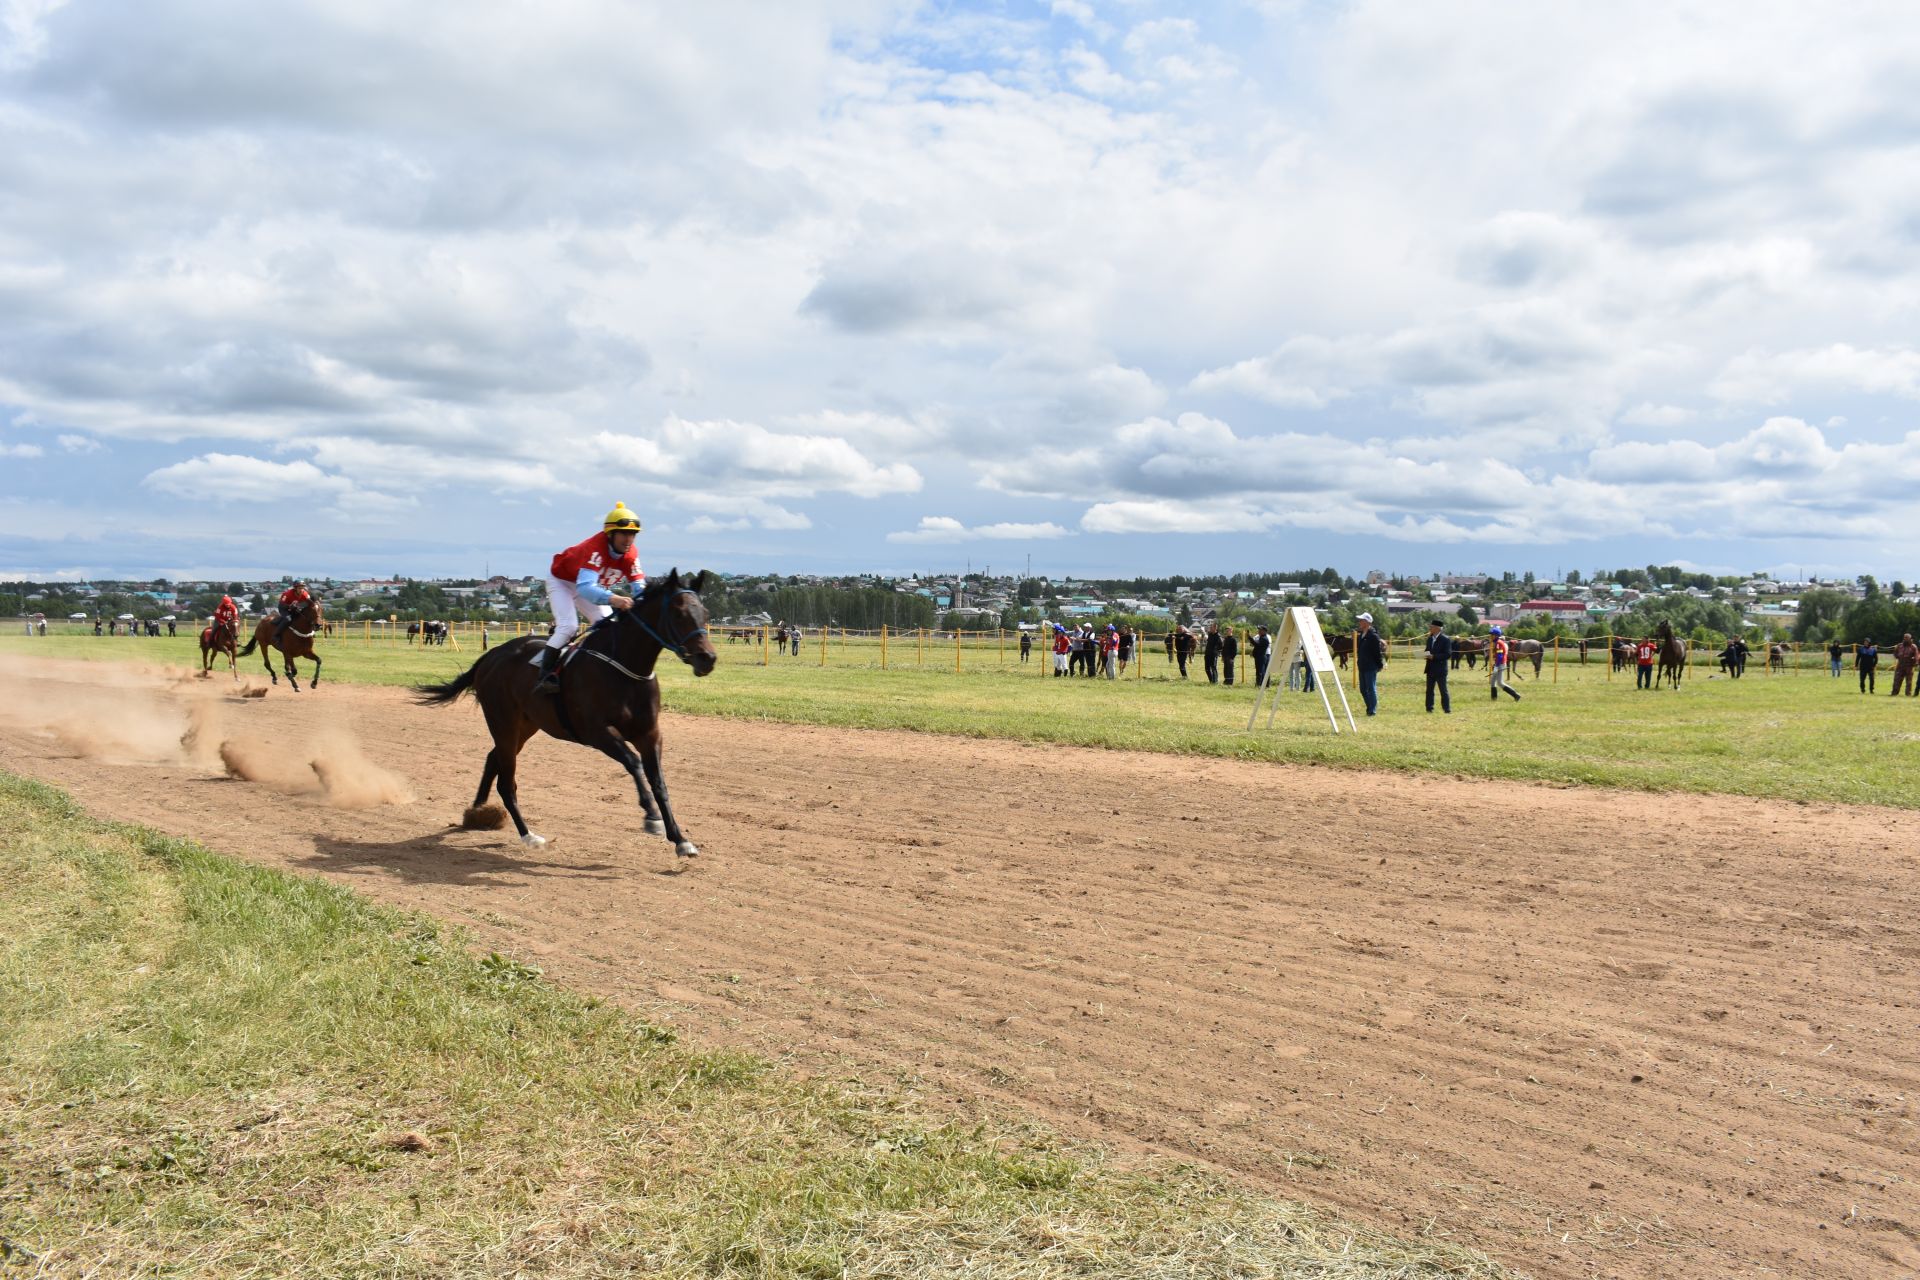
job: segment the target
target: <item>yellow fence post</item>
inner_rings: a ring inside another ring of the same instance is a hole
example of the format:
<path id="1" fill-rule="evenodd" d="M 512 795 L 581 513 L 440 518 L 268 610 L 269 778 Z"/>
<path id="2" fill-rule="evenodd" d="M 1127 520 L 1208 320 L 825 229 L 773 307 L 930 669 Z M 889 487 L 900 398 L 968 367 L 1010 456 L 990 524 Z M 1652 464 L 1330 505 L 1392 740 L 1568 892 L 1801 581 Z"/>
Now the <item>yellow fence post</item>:
<path id="1" fill-rule="evenodd" d="M 954 632 L 954 669 L 956 674 L 961 673 L 961 632 L 957 627 Z"/>
<path id="2" fill-rule="evenodd" d="M 997 628 L 997 633 L 999 648 L 999 653 L 1000 665 L 1004 668 L 1006 662 L 1005 645 L 1005 632 L 1004 628 Z"/>
<path id="3" fill-rule="evenodd" d="M 880 666 L 883 671 L 887 669 L 888 661 L 888 626 L 883 623 L 880 629 Z"/>
<path id="4" fill-rule="evenodd" d="M 760 628 L 762 632 L 763 666 L 770 666 L 770 639 L 771 631 L 770 627 L 764 626 Z"/>
<path id="5" fill-rule="evenodd" d="M 916 668 L 924 667 L 924 655 L 926 635 L 926 628 L 916 628 Z"/>
<path id="6" fill-rule="evenodd" d="M 1552 683 L 1557 684 L 1557 680 L 1560 644 L 1559 636 L 1556 634 L 1554 638 L 1554 661 Z"/>

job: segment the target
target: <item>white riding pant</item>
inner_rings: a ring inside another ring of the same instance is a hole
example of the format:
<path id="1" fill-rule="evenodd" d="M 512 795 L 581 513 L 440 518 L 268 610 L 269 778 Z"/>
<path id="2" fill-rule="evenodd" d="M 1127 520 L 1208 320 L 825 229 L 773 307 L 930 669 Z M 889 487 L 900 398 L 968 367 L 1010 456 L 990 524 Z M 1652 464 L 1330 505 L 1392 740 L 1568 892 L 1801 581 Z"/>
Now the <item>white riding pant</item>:
<path id="1" fill-rule="evenodd" d="M 611 606 L 594 604 L 581 598 L 575 584 L 548 574 L 547 588 L 554 621 L 554 629 L 545 646 L 556 650 L 562 647 L 579 631 L 582 615 L 589 621 L 597 621 L 611 615 Z"/>

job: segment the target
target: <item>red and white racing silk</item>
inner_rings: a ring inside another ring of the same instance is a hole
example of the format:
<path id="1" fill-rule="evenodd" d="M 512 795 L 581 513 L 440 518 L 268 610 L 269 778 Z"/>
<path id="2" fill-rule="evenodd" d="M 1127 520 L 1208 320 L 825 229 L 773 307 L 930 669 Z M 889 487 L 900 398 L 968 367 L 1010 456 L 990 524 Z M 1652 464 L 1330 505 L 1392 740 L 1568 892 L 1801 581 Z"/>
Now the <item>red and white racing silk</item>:
<path id="1" fill-rule="evenodd" d="M 645 577 L 638 567 L 637 548 L 630 546 L 624 556 L 616 556 L 611 549 L 607 534 L 603 531 L 555 555 L 549 565 L 552 576 L 568 583 L 576 583 L 583 571 L 592 571 L 601 586 L 611 589 L 633 583 L 644 588 Z"/>

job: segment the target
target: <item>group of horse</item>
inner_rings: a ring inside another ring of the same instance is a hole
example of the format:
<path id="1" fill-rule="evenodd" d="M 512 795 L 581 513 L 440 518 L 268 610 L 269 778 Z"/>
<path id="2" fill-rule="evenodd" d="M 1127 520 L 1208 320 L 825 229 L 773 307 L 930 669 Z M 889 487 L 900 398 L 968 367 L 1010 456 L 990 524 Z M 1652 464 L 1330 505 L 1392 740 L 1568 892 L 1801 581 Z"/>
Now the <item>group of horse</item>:
<path id="1" fill-rule="evenodd" d="M 450 635 L 450 624 L 444 621 L 415 621 L 409 623 L 407 630 L 407 639 L 410 646 L 418 638 L 423 645 L 445 645 Z"/>
<path id="2" fill-rule="evenodd" d="M 294 692 L 300 691 L 296 659 L 309 658 L 315 667 L 308 686 L 318 686 L 322 661 L 313 644 L 316 635 L 331 635 L 331 626 L 325 622 L 319 601 L 309 601 L 290 618 L 285 628 L 278 628 L 276 617 L 263 617 L 255 625 L 252 636 L 243 648 L 237 648 L 236 627 L 216 620 L 202 629 L 199 638 L 203 677 L 210 675 L 214 660 L 223 653 L 228 660 L 230 673 L 237 680 L 237 659 L 251 655 L 259 646 L 264 667 L 275 685 L 279 680 L 270 655 L 276 649 L 281 653 L 286 677 Z"/>
<path id="3" fill-rule="evenodd" d="M 516 760 L 525 743 L 539 733 L 593 748 L 619 762 L 634 781 L 647 835 L 665 836 L 679 857 L 695 857 L 699 851 L 679 827 L 670 806 L 661 763 L 660 694 L 654 668 L 662 652 L 671 652 L 701 677 L 711 672 L 719 659 L 709 637 L 708 616 L 700 597 L 707 574 L 683 581 L 677 570 L 648 584 L 633 606 L 580 631 L 560 669 L 560 691 L 551 695 L 534 691 L 540 674 L 535 659 L 546 638 L 532 634 L 492 648 L 451 682 L 416 687 L 422 703 L 443 706 L 470 692 L 478 700 L 494 744 L 485 761 L 479 789 L 463 821 L 470 826 L 490 826 L 484 805 L 495 788 L 523 843 L 536 848 L 547 841 L 529 829 L 517 803 Z M 289 684 L 299 692 L 296 659 L 311 659 L 315 667 L 308 686 L 317 688 L 322 661 L 312 642 L 326 627 L 320 603 L 311 600 L 276 631 L 276 618 L 261 618 L 245 647 L 236 651 L 234 628 L 226 623 L 211 623 L 199 634 L 204 676 L 209 675 L 215 657 L 224 652 L 237 679 L 237 660 L 260 648 L 269 677 L 278 683 L 271 652 L 279 650 Z"/>

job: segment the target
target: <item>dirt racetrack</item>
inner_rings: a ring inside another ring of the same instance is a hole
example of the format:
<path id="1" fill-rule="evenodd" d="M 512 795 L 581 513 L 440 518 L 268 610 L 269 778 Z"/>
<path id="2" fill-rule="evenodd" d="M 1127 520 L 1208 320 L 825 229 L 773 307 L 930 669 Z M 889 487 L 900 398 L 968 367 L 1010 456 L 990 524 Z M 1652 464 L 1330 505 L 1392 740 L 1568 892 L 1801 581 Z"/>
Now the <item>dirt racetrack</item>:
<path id="1" fill-rule="evenodd" d="M 667 774 L 676 811 L 705 854 L 679 875 L 665 841 L 641 837 L 628 780 L 604 757 L 539 738 L 523 756 L 522 804 L 550 847 L 528 852 L 507 833 L 456 830 L 488 744 L 474 706 L 421 710 L 397 691 L 339 686 L 241 701 L 213 683 L 17 661 L 0 666 L 0 767 L 65 786 L 94 813 L 148 823 L 238 855 L 343 881 L 376 897 L 457 918 L 559 979 L 617 997 L 703 1037 L 823 1067 L 908 1072 L 955 1096 L 1024 1107 L 1071 1132 L 1189 1156 L 1395 1230 L 1467 1242 L 1538 1276 L 1885 1278 L 1920 1273 L 1915 1114 L 1920 911 L 1920 814 L 1427 778 L 670 716 Z M 220 763 L 220 746 L 293 763 L 293 776 L 236 781 Z M 92 718 L 108 713 L 152 726 L 104 747 Z M 351 766 L 352 787 L 298 778 L 305 756 L 332 754 L 321 774 Z"/>

